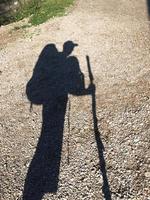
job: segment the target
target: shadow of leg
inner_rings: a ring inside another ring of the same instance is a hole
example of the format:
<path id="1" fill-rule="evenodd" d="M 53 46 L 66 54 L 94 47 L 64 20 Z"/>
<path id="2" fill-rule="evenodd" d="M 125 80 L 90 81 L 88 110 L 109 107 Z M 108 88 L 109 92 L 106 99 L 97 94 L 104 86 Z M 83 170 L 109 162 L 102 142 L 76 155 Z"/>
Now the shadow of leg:
<path id="1" fill-rule="evenodd" d="M 58 98 L 53 102 L 48 103 L 44 105 L 43 106 L 43 121 L 41 134 L 34 157 L 33 158 L 29 167 L 29 168 L 25 182 L 23 198 L 23 200 L 41 200 L 43 195 L 46 193 L 56 193 L 58 188 L 59 174 L 61 155 L 63 135 L 64 120 L 66 108 L 67 101 L 67 97 L 66 96 L 64 97 Z"/>

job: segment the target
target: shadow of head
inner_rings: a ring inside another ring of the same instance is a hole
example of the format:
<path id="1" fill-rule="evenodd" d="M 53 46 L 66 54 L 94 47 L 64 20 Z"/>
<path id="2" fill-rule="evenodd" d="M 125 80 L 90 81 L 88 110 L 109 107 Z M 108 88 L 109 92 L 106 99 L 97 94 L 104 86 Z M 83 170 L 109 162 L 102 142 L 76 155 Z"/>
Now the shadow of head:
<path id="1" fill-rule="evenodd" d="M 74 43 L 71 41 L 66 41 L 63 45 L 63 53 L 67 56 L 69 56 L 72 52 L 77 45 L 78 47 L 78 44 Z"/>

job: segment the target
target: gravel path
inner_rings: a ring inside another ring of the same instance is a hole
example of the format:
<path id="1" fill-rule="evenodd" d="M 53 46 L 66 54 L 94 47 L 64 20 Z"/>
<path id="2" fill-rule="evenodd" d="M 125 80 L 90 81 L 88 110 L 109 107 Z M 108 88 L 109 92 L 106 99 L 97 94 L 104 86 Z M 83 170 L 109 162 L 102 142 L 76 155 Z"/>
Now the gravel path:
<path id="1" fill-rule="evenodd" d="M 74 7 L 70 9 L 68 15 L 53 19 L 39 26 L 18 30 L 13 29 L 18 23 L 0 28 L 1 43 L 0 52 L 0 100 L 1 110 L 0 114 L 1 152 L 1 200 L 71 200 L 104 200 L 150 200 L 150 194 L 149 182 L 150 178 L 150 138 L 150 33 L 146 0 L 77 0 Z M 90 61 L 90 66 L 93 74 L 95 87 L 91 89 L 90 95 L 69 95 L 69 101 L 61 99 L 60 108 L 55 101 L 56 106 L 52 103 L 47 107 L 34 105 L 30 113 L 30 104 L 26 95 L 26 86 L 32 75 L 37 60 L 41 51 L 47 44 L 54 43 L 61 52 L 63 44 L 69 40 L 78 44 L 72 54 L 78 59 L 81 70 L 84 74 L 86 89 L 90 83 L 86 57 L 88 54 Z M 49 114 L 46 120 L 55 121 L 56 127 L 48 125 L 43 125 L 42 110 L 46 110 L 43 118 Z M 60 144 L 55 153 L 47 141 L 53 138 L 51 146 Z M 61 141 L 57 134 L 58 126 L 63 137 Z M 51 134 L 45 134 L 46 126 Z M 44 131 L 45 138 L 39 137 Z M 66 112 L 63 110 L 67 104 Z"/>

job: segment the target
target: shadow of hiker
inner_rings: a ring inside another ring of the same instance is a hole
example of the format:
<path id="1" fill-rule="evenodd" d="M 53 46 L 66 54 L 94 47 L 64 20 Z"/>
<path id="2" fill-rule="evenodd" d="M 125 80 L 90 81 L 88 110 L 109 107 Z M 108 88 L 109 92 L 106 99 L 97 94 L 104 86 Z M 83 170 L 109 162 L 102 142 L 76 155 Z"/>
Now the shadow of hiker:
<path id="1" fill-rule="evenodd" d="M 101 140 L 100 135 L 98 128 L 96 110 L 96 88 L 94 84 L 94 78 L 92 74 L 91 68 L 90 61 L 88 56 L 86 57 L 90 80 L 90 84 L 88 88 L 85 88 L 84 80 L 84 76 L 80 69 L 79 63 L 77 58 L 70 55 L 77 44 L 75 44 L 71 41 L 66 41 L 63 46 L 63 52 L 58 52 L 54 44 L 50 44 L 45 47 L 41 53 L 37 62 L 34 69 L 32 77 L 27 84 L 26 91 L 27 96 L 31 103 L 31 104 L 43 105 L 42 116 L 42 126 L 41 135 L 39 139 L 35 153 L 29 167 L 25 182 L 23 196 L 23 200 L 41 200 L 45 193 L 56 193 L 58 188 L 59 174 L 63 136 L 64 123 L 67 103 L 68 101 L 68 94 L 72 94 L 77 96 L 84 95 L 92 95 L 92 108 L 94 128 L 95 138 L 97 145 L 99 157 L 99 161 L 100 169 L 103 179 L 103 185 L 102 189 L 104 196 L 105 200 L 111 200 L 111 194 L 108 181 L 105 161 L 103 153 L 104 149 L 103 144 Z"/>
<path id="2" fill-rule="evenodd" d="M 77 58 L 70 55 L 77 44 L 75 44 L 71 41 L 66 41 L 63 46 L 63 52 L 58 52 L 54 44 L 49 44 L 43 49 L 35 66 L 32 77 L 27 84 L 26 91 L 27 96 L 31 103 L 32 104 L 43 105 L 42 116 L 42 126 L 41 135 L 39 139 L 35 153 L 29 167 L 25 182 L 23 196 L 23 200 L 41 200 L 45 193 L 56 193 L 58 188 L 59 174 L 63 136 L 64 122 L 65 115 L 68 98 L 68 94 L 78 95 L 86 95 L 91 94 L 92 86 L 90 85 L 86 90 L 84 83 L 84 76 L 80 69 L 79 63 Z"/>

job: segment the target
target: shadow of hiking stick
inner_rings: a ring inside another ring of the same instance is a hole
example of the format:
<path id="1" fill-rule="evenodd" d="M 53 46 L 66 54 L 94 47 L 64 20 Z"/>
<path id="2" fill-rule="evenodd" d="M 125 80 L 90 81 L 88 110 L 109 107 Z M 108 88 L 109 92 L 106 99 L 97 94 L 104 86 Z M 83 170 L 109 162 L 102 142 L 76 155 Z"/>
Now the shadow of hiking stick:
<path id="1" fill-rule="evenodd" d="M 147 6 L 148 12 L 149 22 L 150 20 L 150 0 L 147 0 Z"/>
<path id="2" fill-rule="evenodd" d="M 97 144 L 99 159 L 99 163 L 101 174 L 102 172 L 103 183 L 102 192 L 103 190 L 104 198 L 107 200 L 111 200 L 111 193 L 108 181 L 107 174 L 106 165 L 104 156 L 103 151 L 104 151 L 104 147 L 102 141 L 100 137 L 100 133 L 98 129 L 98 123 L 96 111 L 96 87 L 94 83 L 94 79 L 91 68 L 89 56 L 86 56 L 88 70 L 89 74 L 90 84 L 91 84 L 93 89 L 91 90 L 92 102 L 92 107 L 93 119 L 94 127 L 95 139 Z"/>

